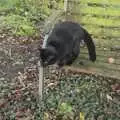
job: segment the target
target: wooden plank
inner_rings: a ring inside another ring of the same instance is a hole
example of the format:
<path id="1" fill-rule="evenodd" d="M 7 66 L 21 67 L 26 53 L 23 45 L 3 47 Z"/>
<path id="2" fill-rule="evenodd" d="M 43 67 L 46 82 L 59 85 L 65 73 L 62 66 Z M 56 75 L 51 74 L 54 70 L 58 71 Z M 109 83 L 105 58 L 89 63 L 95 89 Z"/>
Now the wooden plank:
<path id="1" fill-rule="evenodd" d="M 67 66 L 63 68 L 65 69 L 63 70 L 65 70 L 70 73 L 73 72 L 71 73 L 79 74 L 83 73 L 82 74 L 84 73 L 90 75 L 90 74 L 103 77 L 105 78 L 106 77 L 112 79 L 110 78 L 117 80 L 115 79 L 120 80 L 120 76 L 118 72 L 116 77 L 116 72 L 114 72 L 111 76 L 111 73 L 104 74 L 104 72 L 102 75 L 102 73 L 98 71 L 93 69 L 91 70 L 92 69 L 88 69 L 77 67 L 77 68 L 73 66 L 68 66 L 70 67 Z M 98 68 L 98 70 L 99 70 L 99 69 Z"/>
<path id="2" fill-rule="evenodd" d="M 108 26 L 98 25 L 94 23 L 89 23 L 91 24 L 87 23 L 81 23 L 83 22 L 79 23 L 84 26 L 87 26 L 96 27 L 96 30 L 99 26 L 99 28 L 110 29 L 120 30 L 120 27 L 116 25 L 117 26 Z"/>
<path id="3" fill-rule="evenodd" d="M 94 3 L 98 3 L 111 4 L 111 5 L 116 4 L 120 4 L 120 0 L 85 0 L 82 2 L 89 2 Z"/>
<path id="4" fill-rule="evenodd" d="M 113 65 L 115 67 L 114 65 L 118 65 L 117 68 L 119 66 L 120 67 L 119 64 L 120 66 L 120 59 L 114 55 L 113 56 L 111 55 L 105 56 L 99 55 L 98 51 L 97 54 L 98 52 L 97 57 L 97 62 L 101 63 L 105 63 Z M 89 56 L 88 57 L 88 52 L 87 54 L 83 53 L 81 53 L 79 57 L 78 58 L 78 59 L 83 60 L 88 60 Z M 109 60 L 107 59 L 112 58 L 114 59 L 114 62 L 113 63 L 109 63 Z M 120 71 L 120 68 L 117 69 L 119 69 Z"/>
<path id="5" fill-rule="evenodd" d="M 103 69 L 115 70 L 115 71 L 119 71 L 120 72 L 120 65 L 117 65 L 117 64 L 112 64 L 112 63 L 111 64 L 107 62 L 103 62 L 99 60 L 98 61 L 96 60 L 96 62 L 93 63 L 93 62 L 90 61 L 91 61 L 85 58 L 82 57 L 81 56 L 76 60 L 75 63 L 73 64 L 74 66 L 78 66 L 78 67 L 86 67 L 86 68 L 89 68 L 89 67 L 100 68 L 102 69 L 103 68 Z M 81 65 L 81 62 L 83 62 L 83 65 Z M 97 58 L 98 59 L 98 58 Z"/>
<path id="6" fill-rule="evenodd" d="M 107 2 L 107 3 L 102 2 L 100 3 L 93 2 L 87 1 L 77 1 L 78 6 L 79 5 L 86 5 L 92 7 L 96 7 L 109 8 L 109 7 L 112 8 L 116 8 L 120 9 L 120 4 L 111 4 Z M 75 3 L 76 3 L 75 1 L 71 0 L 69 0 L 69 2 L 74 4 Z"/>
<path id="7" fill-rule="evenodd" d="M 78 2 L 83 3 L 93 3 L 102 4 L 115 5 L 119 5 L 120 3 L 120 1 L 118 0 L 100 0 L 102 1 L 98 0 L 84 0 L 82 1 L 78 0 Z M 72 1 L 74 2 L 74 0 L 69 0 Z"/>
<path id="8" fill-rule="evenodd" d="M 88 16 L 91 17 L 104 18 L 112 19 L 113 20 L 120 19 L 120 14 L 119 16 L 109 15 L 98 14 L 92 13 L 81 13 L 83 12 L 79 13 L 75 13 L 73 12 L 70 14 L 74 15 L 78 16 L 76 15 L 84 17 Z"/>
<path id="9" fill-rule="evenodd" d="M 78 62 L 76 62 L 72 65 L 76 68 L 78 68 L 88 71 L 90 71 L 95 74 L 100 74 L 104 76 L 114 76 L 115 78 L 119 78 L 120 80 L 120 64 L 119 66 L 117 65 L 116 65 L 112 64 L 114 65 L 109 64 L 96 61 L 97 62 L 93 63 L 87 60 L 83 59 L 84 65 L 80 65 L 79 62 L 78 58 L 77 61 Z"/>
<path id="10" fill-rule="evenodd" d="M 120 57 L 120 50 L 116 51 L 118 50 L 114 51 L 109 50 L 111 49 L 106 50 L 106 48 L 100 49 L 96 47 L 97 55 L 101 57 L 113 57 L 119 59 Z M 88 54 L 88 49 L 86 48 L 80 48 L 80 53 L 83 54 Z M 104 51 L 104 49 L 105 49 L 105 50 Z"/>
<path id="11" fill-rule="evenodd" d="M 95 0 L 82 0 L 84 1 L 78 0 L 77 3 L 77 4 L 86 3 L 84 4 L 89 3 L 93 3 L 105 5 L 119 5 L 120 3 L 120 1 L 118 0 L 103 0 L 105 1 L 101 0 L 103 1 Z M 75 3 L 75 1 L 73 0 L 69 0 L 70 3 Z"/>
<path id="12" fill-rule="evenodd" d="M 110 36 L 111 38 L 109 38 L 108 36 L 103 36 L 98 34 L 98 35 L 94 35 L 94 33 L 92 33 L 93 34 L 92 37 L 97 47 L 101 47 L 102 50 L 105 48 L 108 48 L 110 50 L 111 48 L 120 47 L 120 39 L 117 38 L 115 38 L 113 36 Z M 88 30 L 89 31 L 89 30 Z M 113 38 L 112 37 L 113 37 Z"/>
<path id="13" fill-rule="evenodd" d="M 77 20 L 83 23 L 91 24 L 92 23 L 99 25 L 106 26 L 117 26 L 115 25 L 120 26 L 120 21 L 119 20 L 115 20 L 104 18 L 105 19 L 101 18 L 93 17 L 89 17 L 85 16 L 87 17 L 81 17 L 83 18 L 79 17 L 78 16 Z M 77 16 L 76 15 L 76 17 L 77 17 Z"/>
<path id="14" fill-rule="evenodd" d="M 103 27 L 95 26 L 88 24 L 90 25 L 86 24 L 86 26 L 84 23 L 84 27 L 89 29 L 90 30 L 95 32 L 97 30 L 99 32 L 101 32 L 104 34 L 111 32 L 110 33 L 114 35 L 112 36 L 120 36 L 120 28 L 117 29 L 116 27 L 116 29 Z M 103 32 L 104 32 L 105 33 L 103 33 Z"/>
<path id="15" fill-rule="evenodd" d="M 108 35 L 115 37 L 120 37 L 120 30 L 110 29 L 103 28 L 90 26 L 85 25 L 87 26 L 84 25 L 85 28 L 88 29 L 89 32 L 92 33 L 93 33 L 98 36 L 98 35 L 101 36 L 99 35 L 104 36 L 110 36 Z"/>
<path id="16" fill-rule="evenodd" d="M 83 23 L 81 23 L 81 25 L 87 28 L 88 26 L 88 28 L 92 28 L 93 27 L 95 29 L 104 29 L 106 31 L 111 30 L 109 31 L 114 31 L 115 30 L 116 31 L 120 31 L 120 27 L 118 26 L 114 27 L 114 26 L 109 27 L 101 25 L 98 25 L 94 23 L 89 24 L 85 23 L 87 24 Z"/>
<path id="17" fill-rule="evenodd" d="M 94 40 L 96 45 L 102 48 L 105 48 L 103 47 L 108 48 L 112 48 L 113 46 L 113 48 L 119 45 L 120 43 L 120 39 L 115 39 L 117 38 L 111 39 L 107 36 L 103 36 L 99 34 L 97 35 L 93 35 L 93 40 Z M 112 37 L 111 35 L 110 37 Z M 96 39 L 96 37 L 97 37 L 97 38 Z M 104 38 L 105 37 L 107 38 Z"/>
<path id="18" fill-rule="evenodd" d="M 78 9 L 80 10 L 75 12 L 77 13 L 81 13 L 92 14 L 102 15 L 109 16 L 107 15 L 112 16 L 120 16 L 120 12 L 119 14 L 120 8 L 109 8 L 105 9 L 107 8 L 97 7 L 93 7 L 82 5 L 77 6 L 82 9 Z"/>

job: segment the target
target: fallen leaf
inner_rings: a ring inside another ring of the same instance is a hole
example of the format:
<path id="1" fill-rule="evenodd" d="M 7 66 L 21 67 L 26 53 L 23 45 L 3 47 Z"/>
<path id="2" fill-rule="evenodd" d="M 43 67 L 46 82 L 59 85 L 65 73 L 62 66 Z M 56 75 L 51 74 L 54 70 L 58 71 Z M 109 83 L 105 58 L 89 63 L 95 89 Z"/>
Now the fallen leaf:
<path id="1" fill-rule="evenodd" d="M 80 120 L 85 120 L 85 117 L 83 112 L 80 112 Z"/>
<path id="2" fill-rule="evenodd" d="M 111 57 L 109 59 L 108 57 L 108 62 L 111 64 L 115 62 L 115 59 Z"/>

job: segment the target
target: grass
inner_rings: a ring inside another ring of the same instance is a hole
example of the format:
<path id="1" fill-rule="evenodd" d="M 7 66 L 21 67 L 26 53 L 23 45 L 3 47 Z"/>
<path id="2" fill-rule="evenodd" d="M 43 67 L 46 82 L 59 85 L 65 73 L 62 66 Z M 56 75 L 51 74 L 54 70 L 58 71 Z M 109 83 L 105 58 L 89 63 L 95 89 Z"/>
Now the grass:
<path id="1" fill-rule="evenodd" d="M 40 29 L 38 25 L 47 18 L 50 14 L 52 9 L 50 9 L 48 5 L 50 1 L 46 1 L 43 3 L 39 0 L 31 1 L 33 0 L 21 0 L 23 1 L 15 0 L 4 0 L 6 1 L 1 0 L 0 5 L 0 25 L 1 29 L 4 29 L 8 30 L 9 28 L 9 32 L 14 35 L 27 36 L 35 36 L 40 33 Z"/>
<path id="2" fill-rule="evenodd" d="M 18 15 L 10 14 L 12 15 L 2 16 L 1 16 L 0 20 L 2 24 L 0 25 L 1 27 L 5 27 L 7 29 L 5 30 L 10 29 L 11 32 L 16 35 L 22 35 L 22 36 L 26 35 L 31 36 L 35 34 L 36 33 L 36 29 L 34 25 L 30 20 L 25 17 Z"/>
<path id="3" fill-rule="evenodd" d="M 63 7 L 63 0 L 62 0 L 51 2 L 51 0 L 40 1 L 40 0 L 21 0 L 22 1 L 16 0 L 0 0 L 0 27 L 7 30 L 10 29 L 10 31 L 9 31 L 11 34 L 23 36 L 37 36 L 35 35 L 39 34 L 41 27 L 40 29 L 40 25 L 41 21 L 43 21 L 50 15 L 52 10 L 55 9 L 62 9 Z"/>

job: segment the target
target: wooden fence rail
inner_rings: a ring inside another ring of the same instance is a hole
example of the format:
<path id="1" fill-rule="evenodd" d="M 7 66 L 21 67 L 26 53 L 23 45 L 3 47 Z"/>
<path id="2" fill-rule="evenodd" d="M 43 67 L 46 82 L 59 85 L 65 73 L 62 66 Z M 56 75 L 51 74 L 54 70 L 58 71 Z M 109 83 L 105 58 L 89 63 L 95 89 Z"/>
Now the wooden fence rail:
<path id="1" fill-rule="evenodd" d="M 100 74 L 104 76 L 108 76 L 115 77 L 120 79 L 120 0 L 74 0 L 68 0 L 68 3 L 66 20 L 70 20 L 72 21 L 79 22 L 83 27 L 87 29 L 92 36 L 95 42 L 96 46 L 97 57 L 97 61 L 94 63 L 90 62 L 88 59 L 88 52 L 86 48 L 86 47 L 81 49 L 81 53 L 79 57 L 76 61 L 73 66 L 83 70 L 83 71 L 87 71 L 91 73 Z M 83 61 L 83 62 L 82 66 L 80 63 L 82 63 L 79 61 Z"/>

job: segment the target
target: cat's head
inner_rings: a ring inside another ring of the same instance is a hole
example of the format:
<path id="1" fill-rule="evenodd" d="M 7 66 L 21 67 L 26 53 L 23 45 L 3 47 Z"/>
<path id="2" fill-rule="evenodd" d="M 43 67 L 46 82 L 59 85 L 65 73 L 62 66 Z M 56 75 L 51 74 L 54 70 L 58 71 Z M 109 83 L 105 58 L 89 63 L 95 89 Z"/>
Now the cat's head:
<path id="1" fill-rule="evenodd" d="M 43 66 L 46 66 L 51 65 L 56 63 L 57 59 L 57 53 L 55 49 L 56 48 L 50 47 L 46 48 L 41 48 L 40 51 L 40 58 Z"/>

